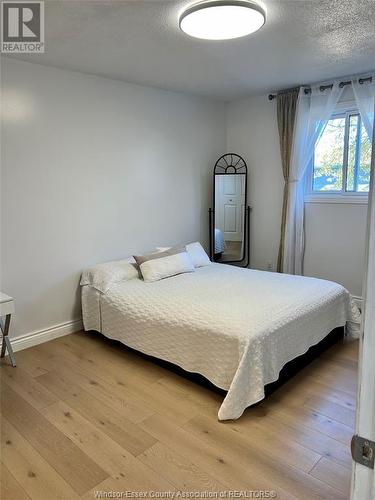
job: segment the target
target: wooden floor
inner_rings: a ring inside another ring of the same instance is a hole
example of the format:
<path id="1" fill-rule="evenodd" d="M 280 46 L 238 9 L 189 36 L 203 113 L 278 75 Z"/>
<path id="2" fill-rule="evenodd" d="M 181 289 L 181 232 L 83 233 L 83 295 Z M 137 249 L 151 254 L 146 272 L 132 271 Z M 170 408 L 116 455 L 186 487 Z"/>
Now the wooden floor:
<path id="1" fill-rule="evenodd" d="M 221 257 L 220 261 L 224 261 L 239 260 L 241 259 L 242 247 L 242 242 L 240 241 L 225 241 L 225 249 Z"/>
<path id="2" fill-rule="evenodd" d="M 335 346 L 258 406 L 247 410 L 239 420 L 223 423 L 217 422 L 217 412 L 222 400 L 221 396 L 147 360 L 133 352 L 96 334 L 87 334 L 80 332 L 17 353 L 18 367 L 14 369 L 5 363 L 1 368 L 2 410 L 1 446 L 2 452 L 2 500 L 21 500 L 88 499 L 99 498 L 95 492 L 166 492 L 162 498 L 173 498 L 171 492 L 217 492 L 217 498 L 231 498 L 228 491 L 273 490 L 279 499 L 349 499 L 351 464 L 349 445 L 354 425 L 357 364 L 357 343 Z"/>

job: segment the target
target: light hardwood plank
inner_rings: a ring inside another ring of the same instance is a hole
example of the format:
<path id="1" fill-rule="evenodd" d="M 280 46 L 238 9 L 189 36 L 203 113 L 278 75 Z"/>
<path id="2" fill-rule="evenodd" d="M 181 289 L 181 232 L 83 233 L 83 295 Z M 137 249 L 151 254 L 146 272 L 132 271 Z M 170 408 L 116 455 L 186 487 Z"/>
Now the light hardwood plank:
<path id="1" fill-rule="evenodd" d="M 244 431 L 239 434 L 237 431 L 240 423 L 236 427 L 216 422 L 215 424 L 206 417 L 200 415 L 189 421 L 183 428 L 197 434 L 203 439 L 207 436 L 213 436 L 212 439 L 221 439 L 232 440 L 232 448 L 244 461 L 250 455 L 259 455 L 262 459 L 265 449 L 272 449 L 272 460 L 295 467 L 307 473 L 319 461 L 321 455 L 300 445 L 299 443 L 285 439 L 271 428 L 269 428 L 266 434 L 261 424 L 257 425 L 256 420 L 251 427 L 251 434 Z M 227 432 L 230 426 L 232 431 Z"/>
<path id="2" fill-rule="evenodd" d="M 59 373 L 63 378 L 70 374 L 74 377 L 75 384 L 104 403 L 120 411 L 126 418 L 134 423 L 138 423 L 149 416 L 153 414 L 155 410 L 150 407 L 147 402 L 139 398 L 135 386 L 109 377 L 105 373 L 105 369 L 99 370 L 92 366 L 89 369 L 78 362 L 72 362 L 68 356 L 55 355 L 49 356 L 46 349 L 37 351 L 37 354 L 41 359 L 45 358 L 47 363 L 53 363 L 53 367 L 49 370 Z"/>
<path id="3" fill-rule="evenodd" d="M 294 422 L 298 422 L 308 428 L 315 430 L 340 442 L 349 447 L 353 433 L 353 429 L 339 422 L 308 408 L 302 407 L 289 407 L 285 405 L 275 405 L 269 406 L 269 404 L 266 400 L 263 405 L 271 410 L 274 415 L 293 423 Z"/>
<path id="4" fill-rule="evenodd" d="M 158 381 L 158 386 L 162 385 L 167 388 L 169 392 L 179 398 L 183 398 L 188 401 L 197 406 L 203 411 L 209 410 L 215 414 L 217 414 L 223 400 L 223 396 L 220 394 L 212 390 L 187 379 L 180 375 L 171 372 Z"/>
<path id="5" fill-rule="evenodd" d="M 311 471 L 310 474 L 314 477 L 321 480 L 330 485 L 334 488 L 341 491 L 349 497 L 351 472 L 350 468 L 344 467 L 328 459 L 323 457 L 314 467 Z"/>
<path id="6" fill-rule="evenodd" d="M 76 355 L 80 356 L 97 349 L 101 349 L 107 345 L 105 337 L 98 333 L 94 332 L 88 332 L 78 331 L 80 332 L 73 333 L 69 335 L 58 338 L 53 341 L 59 349 L 68 349 L 68 353 L 70 351 L 72 355 Z"/>
<path id="7" fill-rule="evenodd" d="M 47 388 L 72 408 L 119 444 L 134 455 L 137 455 L 151 446 L 155 443 L 155 439 L 144 431 L 138 426 L 125 417 L 121 412 L 106 404 L 75 384 L 75 377 L 70 373 L 64 373 L 64 375 L 52 371 L 37 378 L 41 385 Z"/>
<path id="8" fill-rule="evenodd" d="M 51 392 L 40 384 L 32 377 L 19 365 L 16 370 L 11 366 L 4 366 L 1 368 L 2 372 L 3 381 L 16 392 L 26 401 L 36 409 L 45 407 L 58 401 L 58 398 Z"/>
<path id="9" fill-rule="evenodd" d="M 349 427 L 353 430 L 355 423 L 355 413 L 354 409 L 344 407 L 322 397 L 316 396 L 312 396 L 307 399 L 304 406 L 313 410 L 332 419 Z"/>
<path id="10" fill-rule="evenodd" d="M 199 463 L 204 470 L 218 481 L 223 483 L 228 489 L 244 491 L 245 490 L 275 490 L 276 486 L 273 482 L 267 471 L 264 471 L 257 467 L 250 471 L 247 467 L 244 467 L 240 457 L 236 457 L 235 461 L 227 458 L 226 454 L 226 450 L 215 444 L 211 445 L 204 442 L 197 437 L 174 424 L 166 417 L 155 415 L 140 424 L 156 437 L 161 442 L 173 449 L 194 463 Z M 277 492 L 278 498 L 286 499 L 297 498 L 292 494 L 284 490 L 280 487 L 277 487 Z"/>
<path id="11" fill-rule="evenodd" d="M 240 456 L 238 442 L 233 451 L 233 440 L 235 432 L 224 440 L 218 438 L 217 433 L 209 434 L 212 431 L 193 433 L 178 427 L 165 417 L 155 415 L 140 424 L 168 447 L 172 447 L 182 455 L 194 462 L 200 463 L 204 470 L 231 489 L 240 490 L 273 490 L 277 492 L 278 498 L 303 498 L 307 499 L 325 498 L 344 498 L 342 494 L 327 486 L 322 482 L 316 480 L 309 475 L 275 462 L 271 465 L 259 455 L 248 451 L 246 446 L 242 446 Z M 218 423 L 220 427 L 226 431 L 225 425 Z M 245 450 L 246 455 L 241 454 Z"/>
<path id="12" fill-rule="evenodd" d="M 16 352 L 17 356 L 18 367 L 20 367 L 32 377 L 36 377 L 44 374 L 48 372 L 45 366 L 43 366 L 39 359 L 33 354 L 33 348 L 31 348 Z"/>
<path id="13" fill-rule="evenodd" d="M 162 443 L 158 442 L 149 449 L 142 453 L 138 458 L 145 464 L 162 476 L 170 477 L 173 483 L 179 490 L 190 491 L 225 491 L 226 487 L 208 474 L 195 464 L 188 459 Z"/>
<path id="14" fill-rule="evenodd" d="M 73 334 L 76 336 L 73 340 L 68 336 L 60 339 L 57 355 L 62 356 L 80 365 L 81 372 L 87 368 L 90 373 L 93 369 L 102 374 L 104 366 L 104 373 L 111 376 L 117 380 L 135 383 L 141 381 L 145 383 L 153 383 L 163 376 L 165 370 L 145 358 L 138 355 L 128 349 L 119 342 L 114 342 L 99 336 L 102 340 L 89 350 L 85 348 L 86 343 L 90 342 L 91 334 L 83 333 L 84 334 Z M 40 350 L 45 352 L 45 345 L 41 345 Z M 75 345 L 79 338 L 78 349 Z M 147 365 L 148 369 L 144 369 Z"/>
<path id="15" fill-rule="evenodd" d="M 315 451 L 319 455 L 324 456 L 344 466 L 351 467 L 352 461 L 349 447 L 338 441 L 320 432 L 305 426 L 297 419 L 292 419 L 281 414 L 277 414 L 271 411 L 263 405 L 259 405 L 250 412 L 246 412 L 241 418 L 235 421 L 231 421 L 225 424 L 251 438 L 254 421 L 263 431 L 265 435 L 277 433 L 281 438 L 290 442 L 295 441 L 307 449 Z M 263 438 L 259 442 L 263 444 Z"/>
<path id="16" fill-rule="evenodd" d="M 2 400 L 3 414 L 14 426 L 31 444 L 46 461 L 53 466 L 56 470 L 72 487 L 79 494 L 83 494 L 108 476 L 93 460 L 86 455 L 44 417 L 21 397 L 3 382 L 2 387 Z"/>
<path id="17" fill-rule="evenodd" d="M 218 423 L 208 422 L 206 418 L 201 416 L 189 422 L 185 428 L 198 437 L 201 441 L 225 451 L 227 459 L 236 461 L 236 457 L 241 457 L 241 464 L 255 473 L 259 470 L 264 473 L 266 471 L 271 475 L 275 491 L 279 488 L 299 496 L 306 495 L 306 488 L 312 497 L 334 498 L 336 493 L 319 481 L 317 482 L 303 470 L 297 469 L 295 457 L 288 457 L 292 447 L 287 447 L 285 442 L 285 452 L 282 457 L 280 450 L 278 455 L 274 456 L 274 449 L 272 445 L 272 439 L 264 442 L 265 446 L 263 450 L 256 445 L 252 445 L 252 438 L 245 439 L 243 434 L 240 435 L 228 426 Z M 308 460 L 308 450 L 304 449 L 306 457 L 304 468 Z M 314 458 L 316 464 L 318 455 L 310 452 Z M 270 453 L 264 453 L 265 449 L 270 450 Z M 255 436 L 255 440 L 259 441 L 259 436 Z M 301 461 L 302 453 L 298 452 Z"/>
<path id="18" fill-rule="evenodd" d="M 341 342 L 335 345 L 334 348 L 329 350 L 322 355 L 324 356 L 330 357 L 336 360 L 347 359 L 358 363 L 359 351 L 359 339 L 354 341 L 346 342 Z"/>
<path id="19" fill-rule="evenodd" d="M 336 404 L 355 411 L 356 399 L 356 395 L 343 392 L 338 389 L 333 385 L 326 385 L 307 378 L 304 371 L 303 371 L 292 379 L 282 387 L 282 390 L 279 390 L 272 394 L 267 400 L 270 404 L 274 403 L 277 405 L 299 406 L 304 405 L 311 396 L 323 397 L 323 398 Z"/>
<path id="20" fill-rule="evenodd" d="M 3 464 L 1 467 L 1 483 L 0 498 L 3 500 L 30 500 L 30 498 L 14 477 Z"/>
<path id="21" fill-rule="evenodd" d="M 354 371 L 335 366 L 327 360 L 328 361 L 322 362 L 323 366 L 319 364 L 315 364 L 306 368 L 305 369 L 305 378 L 306 382 L 312 381 L 316 381 L 328 386 L 333 386 L 343 392 L 353 395 L 355 395 L 357 391 L 357 377 L 353 376 L 353 372 Z"/>
<path id="22" fill-rule="evenodd" d="M 128 485 L 133 485 L 132 487 L 137 488 L 141 485 L 146 488 L 154 489 L 158 487 L 167 490 L 172 488 L 172 484 L 162 478 L 106 435 L 81 416 L 65 403 L 59 402 L 42 410 L 46 418 L 52 423 L 67 437 L 81 449 L 86 455 L 91 457 L 104 470 L 112 477 L 124 479 Z"/>
<path id="23" fill-rule="evenodd" d="M 84 369 L 88 375 L 97 376 L 111 388 L 109 389 L 121 398 L 125 394 L 132 395 L 140 400 L 146 405 L 153 410 L 152 413 L 156 411 L 168 411 L 170 415 L 179 421 L 184 422 L 197 413 L 198 410 L 197 405 L 193 405 L 181 395 L 179 403 L 176 405 L 176 397 L 171 396 L 170 391 L 159 383 L 159 378 L 165 375 L 166 370 L 156 366 L 157 370 L 155 376 L 155 365 L 149 370 L 150 361 L 140 358 L 133 354 L 133 357 L 138 361 L 131 364 L 131 370 L 122 356 L 123 350 L 119 345 L 117 350 L 114 346 L 110 346 L 109 354 L 106 350 L 98 354 L 95 350 L 95 357 L 92 352 L 90 358 L 79 362 L 79 370 Z M 143 369 L 143 374 L 147 374 L 147 378 L 139 375 L 139 363 L 144 364 Z M 72 370 L 77 370 L 77 367 L 72 366 Z M 128 369 L 131 373 L 126 373 Z M 120 357 L 118 357 L 120 351 Z"/>
<path id="24" fill-rule="evenodd" d="M 321 359 L 323 360 L 327 360 L 331 363 L 340 367 L 345 368 L 353 372 L 357 373 L 358 365 L 358 353 L 356 349 L 356 355 L 353 360 L 353 357 L 344 356 L 337 352 L 333 354 L 330 352 L 322 354 Z M 346 351 L 343 352 L 346 353 Z"/>
<path id="25" fill-rule="evenodd" d="M 1 432 L 2 454 L 2 460 L 4 464 L 27 494 L 33 500 L 50 500 L 54 499 L 69 500 L 77 500 L 80 498 L 70 485 L 61 476 L 35 449 L 6 419 L 3 419 Z M 12 497 L 7 500 L 14 500 Z"/>
<path id="26" fill-rule="evenodd" d="M 182 395 L 178 401 L 165 386 L 157 382 L 150 383 L 149 379 L 146 383 L 142 383 L 142 379 L 135 379 L 123 376 L 123 371 L 113 370 L 113 366 L 109 361 L 104 362 L 103 355 L 91 356 L 89 360 L 72 363 L 66 353 L 62 354 L 60 350 L 58 355 L 55 355 L 56 365 L 56 371 L 67 370 L 75 374 L 79 385 L 95 396 L 107 403 L 113 405 L 116 400 L 119 407 L 125 406 L 129 408 L 128 418 L 136 424 L 156 412 L 166 412 L 177 421 L 184 423 L 203 409 L 186 400 Z M 164 374 L 168 371 L 164 370 Z"/>

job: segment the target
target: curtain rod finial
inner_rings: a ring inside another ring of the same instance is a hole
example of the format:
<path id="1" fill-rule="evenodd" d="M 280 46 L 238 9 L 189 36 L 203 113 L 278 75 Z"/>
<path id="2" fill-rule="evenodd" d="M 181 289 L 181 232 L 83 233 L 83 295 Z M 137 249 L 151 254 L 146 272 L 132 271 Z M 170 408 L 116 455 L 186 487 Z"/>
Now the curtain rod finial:
<path id="1" fill-rule="evenodd" d="M 273 94 L 269 94 L 268 97 L 269 101 L 271 101 L 275 99 L 276 97 L 277 96 Z"/>

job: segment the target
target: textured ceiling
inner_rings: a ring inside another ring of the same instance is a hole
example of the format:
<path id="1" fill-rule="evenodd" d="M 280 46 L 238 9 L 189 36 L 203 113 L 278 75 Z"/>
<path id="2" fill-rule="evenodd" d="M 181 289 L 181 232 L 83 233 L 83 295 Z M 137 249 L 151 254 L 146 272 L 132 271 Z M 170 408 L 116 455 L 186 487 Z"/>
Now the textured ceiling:
<path id="1" fill-rule="evenodd" d="M 192 1 L 94 0 L 45 0 L 46 54 L 14 56 L 32 62 L 60 67 L 146 85 L 204 95 L 229 100 L 304 83 L 310 83 L 336 77 L 375 70 L 375 0 L 265 0 L 261 3 L 267 10 L 267 23 L 259 32 L 241 39 L 225 41 L 203 41 L 190 38 L 178 29 L 178 15 Z"/>

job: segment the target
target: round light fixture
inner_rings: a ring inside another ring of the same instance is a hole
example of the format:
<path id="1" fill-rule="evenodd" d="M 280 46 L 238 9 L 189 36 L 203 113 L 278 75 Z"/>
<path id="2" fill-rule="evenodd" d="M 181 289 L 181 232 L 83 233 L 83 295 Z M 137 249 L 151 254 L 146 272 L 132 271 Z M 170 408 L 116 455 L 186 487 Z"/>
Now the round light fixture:
<path id="1" fill-rule="evenodd" d="M 258 5 L 250 1 L 244 0 L 211 0 L 201 2 L 191 6 L 182 13 L 179 22 L 181 30 L 193 37 L 210 40 L 224 40 L 242 37 L 250 34 L 260 29 L 265 22 L 266 18 L 265 11 Z"/>

